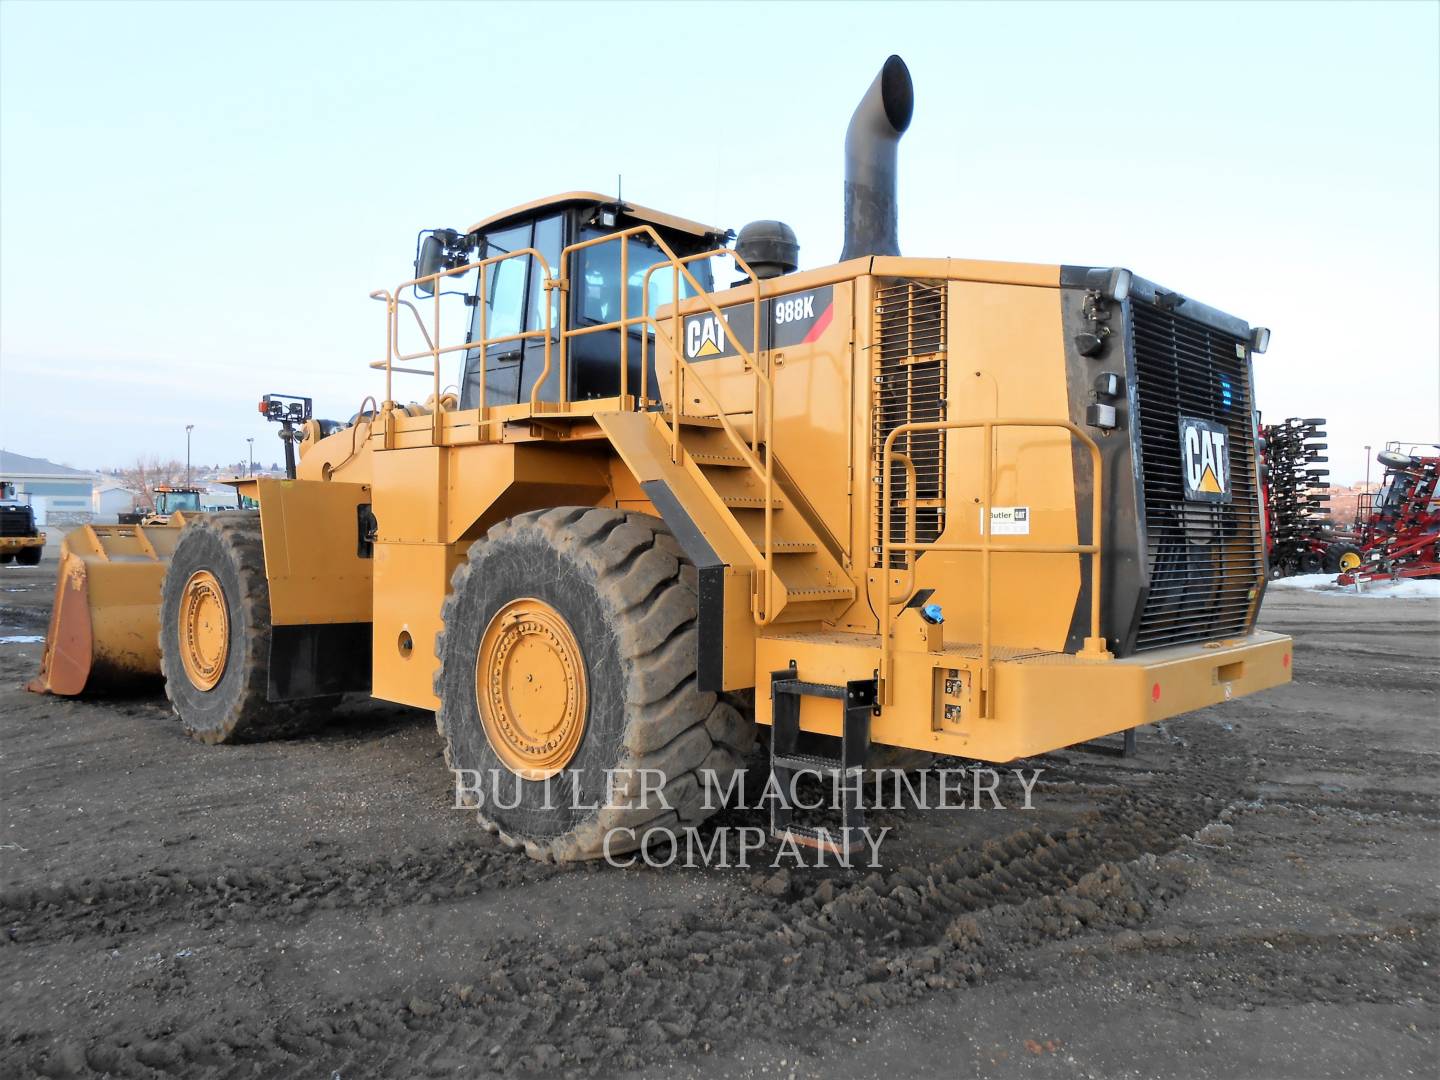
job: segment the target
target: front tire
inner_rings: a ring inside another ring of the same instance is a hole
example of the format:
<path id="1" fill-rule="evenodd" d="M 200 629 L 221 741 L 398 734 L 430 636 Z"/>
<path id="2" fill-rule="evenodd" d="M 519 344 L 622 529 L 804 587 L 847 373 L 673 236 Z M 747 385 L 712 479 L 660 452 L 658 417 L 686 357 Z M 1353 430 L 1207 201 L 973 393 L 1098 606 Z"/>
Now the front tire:
<path id="1" fill-rule="evenodd" d="M 308 727 L 331 699 L 298 707 L 270 702 L 267 697 L 271 626 L 270 605 L 258 513 L 243 511 L 215 513 L 187 524 L 177 543 L 162 586 L 160 653 L 166 694 L 191 737 L 210 744 L 256 741 L 289 735 Z"/>
<path id="2" fill-rule="evenodd" d="M 697 688 L 696 574 L 660 519 L 616 510 L 569 507 L 523 514 L 493 527 L 455 573 L 437 641 L 437 726 L 446 740 L 446 763 L 468 782 L 467 800 L 483 825 L 507 844 L 543 861 L 576 861 L 622 853 L 708 818 L 755 742 L 755 727 L 726 702 Z"/>
<path id="3" fill-rule="evenodd" d="M 18 565 L 29 566 L 35 566 L 40 563 L 42 554 L 42 548 L 38 546 L 22 548 L 16 554 L 15 558 Z"/>

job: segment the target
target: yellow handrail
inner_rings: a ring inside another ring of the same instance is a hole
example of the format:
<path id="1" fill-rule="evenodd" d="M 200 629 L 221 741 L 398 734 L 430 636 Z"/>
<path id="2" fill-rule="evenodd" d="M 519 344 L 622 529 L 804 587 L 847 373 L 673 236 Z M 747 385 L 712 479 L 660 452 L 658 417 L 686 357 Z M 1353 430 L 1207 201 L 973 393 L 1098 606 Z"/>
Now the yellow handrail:
<path id="1" fill-rule="evenodd" d="M 719 326 L 751 372 L 756 386 L 754 397 L 757 412 L 763 411 L 764 440 L 758 415 L 752 426 L 752 438 L 749 446 L 729 421 L 718 397 L 684 356 L 680 329 L 678 279 L 672 291 L 672 311 L 673 337 L 667 341 L 673 359 L 670 427 L 673 459 L 678 462 L 681 406 L 683 399 L 681 374 L 691 378 L 712 404 L 722 429 L 746 465 L 761 478 L 763 486 L 764 516 L 763 574 L 756 591 L 763 599 L 753 612 L 757 625 L 768 625 L 775 616 L 774 589 L 775 584 L 773 506 L 774 481 L 772 445 L 774 388 L 767 362 L 763 369 L 754 355 L 742 345 L 719 308 L 686 270 L 686 276 L 715 317 Z M 719 254 L 729 255 L 752 282 L 752 345 L 759 354 L 762 298 L 759 279 L 738 253 L 725 249 L 685 257 L 676 261 L 676 274 L 689 262 Z M 648 299 L 649 275 L 662 264 L 658 263 L 646 270 L 643 289 Z M 762 440 L 765 448 L 763 464 L 755 454 Z M 657 340 L 664 336 L 656 323 Z M 763 404 L 760 390 L 764 390 Z"/>
<path id="2" fill-rule="evenodd" d="M 992 718 L 991 553 L 1073 554 L 1090 556 L 1091 592 L 1090 632 L 1080 654 L 1096 658 L 1108 656 L 1101 630 L 1102 483 L 1103 473 L 1099 447 L 1088 434 L 1070 421 L 1047 418 L 996 418 L 983 420 L 919 422 L 899 425 L 888 433 L 882 452 L 882 522 L 881 553 L 882 581 L 880 677 L 883 703 L 890 702 L 891 652 L 895 618 L 891 613 L 891 554 L 897 552 L 920 553 L 926 551 L 978 552 L 982 554 L 981 579 L 982 590 L 980 680 L 980 718 Z M 999 428 L 1059 428 L 1067 431 L 1089 449 L 1093 475 L 1091 544 L 1058 545 L 994 544 L 991 540 L 991 493 L 993 473 L 994 429 Z M 983 430 L 981 526 L 981 543 L 915 543 L 910 526 L 914 513 L 907 515 L 907 540 L 898 544 L 891 542 L 892 465 L 897 459 L 906 463 L 907 491 L 913 501 L 914 472 L 907 456 L 893 450 L 897 438 L 918 433 L 977 428 Z"/>
<path id="3" fill-rule="evenodd" d="M 663 340 L 674 358 L 668 424 L 672 461 L 681 461 L 680 424 L 687 384 L 698 388 L 713 406 L 722 429 L 747 466 L 762 480 L 764 491 L 764 535 L 762 580 L 757 582 L 754 618 L 762 626 L 774 618 L 774 471 L 772 458 L 774 386 L 767 366 L 763 369 L 756 357 L 760 350 L 762 293 L 760 279 L 737 253 L 725 248 L 679 257 L 650 225 L 642 225 L 567 245 L 560 254 L 558 279 L 543 255 L 534 248 L 520 249 L 404 281 L 392 292 L 377 290 L 369 295 L 387 303 L 386 359 L 370 364 L 386 371 L 385 407 L 393 407 L 392 376 L 396 372 L 429 376 L 433 381 L 432 441 L 441 443 L 443 424 L 440 388 L 440 357 L 448 353 L 478 349 L 483 354 L 496 344 L 544 338 L 544 363 L 528 400 L 533 413 L 545 408 L 538 397 L 555 367 L 551 340 L 558 341 L 559 395 L 550 411 L 563 413 L 571 407 L 569 380 L 569 344 L 572 338 L 610 330 L 620 330 L 620 398 L 629 399 L 629 331 L 638 326 L 654 333 L 657 343 Z M 718 397 L 683 356 L 680 284 L 681 276 L 712 315 L 755 381 L 754 403 L 764 422 L 757 417 L 748 443 L 727 417 Z M 620 318 L 605 323 L 582 327 L 567 327 L 567 305 L 561 301 L 557 336 L 549 294 L 558 288 L 563 298 L 570 293 L 572 255 L 592 247 L 617 241 L 620 245 Z M 543 327 L 490 339 L 486 332 L 486 269 L 513 258 L 534 258 L 541 273 L 546 296 Z M 689 269 L 688 263 L 721 255 L 731 258 L 752 284 L 753 352 L 742 344 L 709 293 Z M 465 275 L 478 270 L 479 334 L 454 345 L 441 345 L 440 307 L 441 279 Z M 633 316 L 628 309 L 629 240 L 641 235 L 664 257 L 646 268 L 642 281 L 642 312 Z M 672 273 L 670 332 L 667 336 L 657 316 L 649 310 L 651 274 L 664 267 Z M 402 351 L 398 337 L 398 308 L 410 309 L 427 347 L 413 352 Z M 429 330 L 415 305 L 401 296 L 405 289 L 425 285 L 430 287 L 435 306 Z M 649 383 L 648 333 L 640 334 L 641 387 L 636 405 L 643 409 L 652 404 Z M 429 369 L 396 366 L 428 357 Z M 490 410 L 481 401 L 480 429 L 485 430 Z"/>

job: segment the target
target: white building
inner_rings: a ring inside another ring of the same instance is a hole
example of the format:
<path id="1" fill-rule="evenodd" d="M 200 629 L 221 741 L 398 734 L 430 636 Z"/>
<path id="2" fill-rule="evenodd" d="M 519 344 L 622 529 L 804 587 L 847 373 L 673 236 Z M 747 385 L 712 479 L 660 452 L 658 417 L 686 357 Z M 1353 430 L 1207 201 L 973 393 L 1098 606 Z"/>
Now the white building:
<path id="1" fill-rule="evenodd" d="M 94 523 L 110 524 L 117 522 L 119 514 L 134 512 L 136 501 L 134 494 L 122 485 L 113 481 L 103 481 L 97 483 L 92 492 L 91 501 L 91 509 Z"/>
<path id="2" fill-rule="evenodd" d="M 94 474 L 0 449 L 0 479 L 14 485 L 16 496 L 22 501 L 28 501 L 34 509 L 38 525 L 54 528 L 65 528 L 91 523 L 93 514 L 92 497 L 97 480 Z"/>

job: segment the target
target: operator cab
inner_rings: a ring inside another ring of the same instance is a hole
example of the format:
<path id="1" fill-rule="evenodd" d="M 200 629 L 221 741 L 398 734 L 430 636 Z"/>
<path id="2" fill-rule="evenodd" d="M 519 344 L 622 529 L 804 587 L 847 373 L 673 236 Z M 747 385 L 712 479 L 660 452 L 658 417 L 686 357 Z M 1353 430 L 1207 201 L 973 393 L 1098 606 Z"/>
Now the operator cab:
<path id="1" fill-rule="evenodd" d="M 199 489 L 188 487 L 175 487 L 164 485 L 157 485 L 155 489 L 155 514 L 168 515 L 178 511 L 199 512 L 201 508 Z"/>
<path id="2" fill-rule="evenodd" d="M 589 192 L 573 192 L 528 203 L 481 221 L 445 246 L 448 258 L 475 262 L 530 248 L 540 252 L 557 278 L 563 248 L 649 224 L 680 258 L 723 247 L 729 232 Z M 626 316 L 653 313 L 673 300 L 674 276 L 669 270 L 658 270 L 649 277 L 647 304 L 645 275 L 648 268 L 666 260 L 659 248 L 643 235 L 629 238 L 625 281 L 621 280 L 621 242 L 599 243 L 570 253 L 570 292 L 563 325 L 572 330 L 613 322 L 621 318 L 621 289 L 626 290 Z M 503 342 L 467 351 L 460 386 L 460 409 L 527 403 L 544 367 L 544 336 Z M 541 265 L 531 256 L 501 261 L 485 268 L 484 338 L 492 340 L 544 329 L 546 293 Z M 568 348 L 569 398 L 575 401 L 619 394 L 619 328 L 570 337 Z M 559 401 L 560 291 L 549 292 L 553 368 L 538 396 L 541 401 Z M 630 329 L 628 393 L 640 393 L 640 328 Z M 465 301 L 473 307 L 469 340 L 482 338 L 477 281 Z M 704 290 L 712 288 L 709 260 L 697 260 L 687 266 Z M 417 254 L 417 277 L 434 270 L 425 267 L 425 237 Z M 655 389 L 654 349 L 648 349 L 652 397 Z M 695 293 L 681 276 L 681 298 Z"/>

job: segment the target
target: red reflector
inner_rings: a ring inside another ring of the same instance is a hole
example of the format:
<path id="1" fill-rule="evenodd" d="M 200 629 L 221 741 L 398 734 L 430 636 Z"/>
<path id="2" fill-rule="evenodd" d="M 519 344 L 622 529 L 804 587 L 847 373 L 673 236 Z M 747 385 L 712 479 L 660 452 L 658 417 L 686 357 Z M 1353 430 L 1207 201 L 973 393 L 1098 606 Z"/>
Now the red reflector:
<path id="1" fill-rule="evenodd" d="M 267 402 L 262 401 L 258 403 L 258 411 L 261 415 L 267 413 L 268 409 Z"/>
<path id="2" fill-rule="evenodd" d="M 1161 698 L 1161 685 L 1157 682 L 1152 687 L 1152 700 L 1155 702 L 1159 702 Z"/>
<path id="3" fill-rule="evenodd" d="M 1283 666 L 1287 668 L 1290 666 L 1291 660 L 1291 656 L 1288 652 L 1283 657 Z"/>

